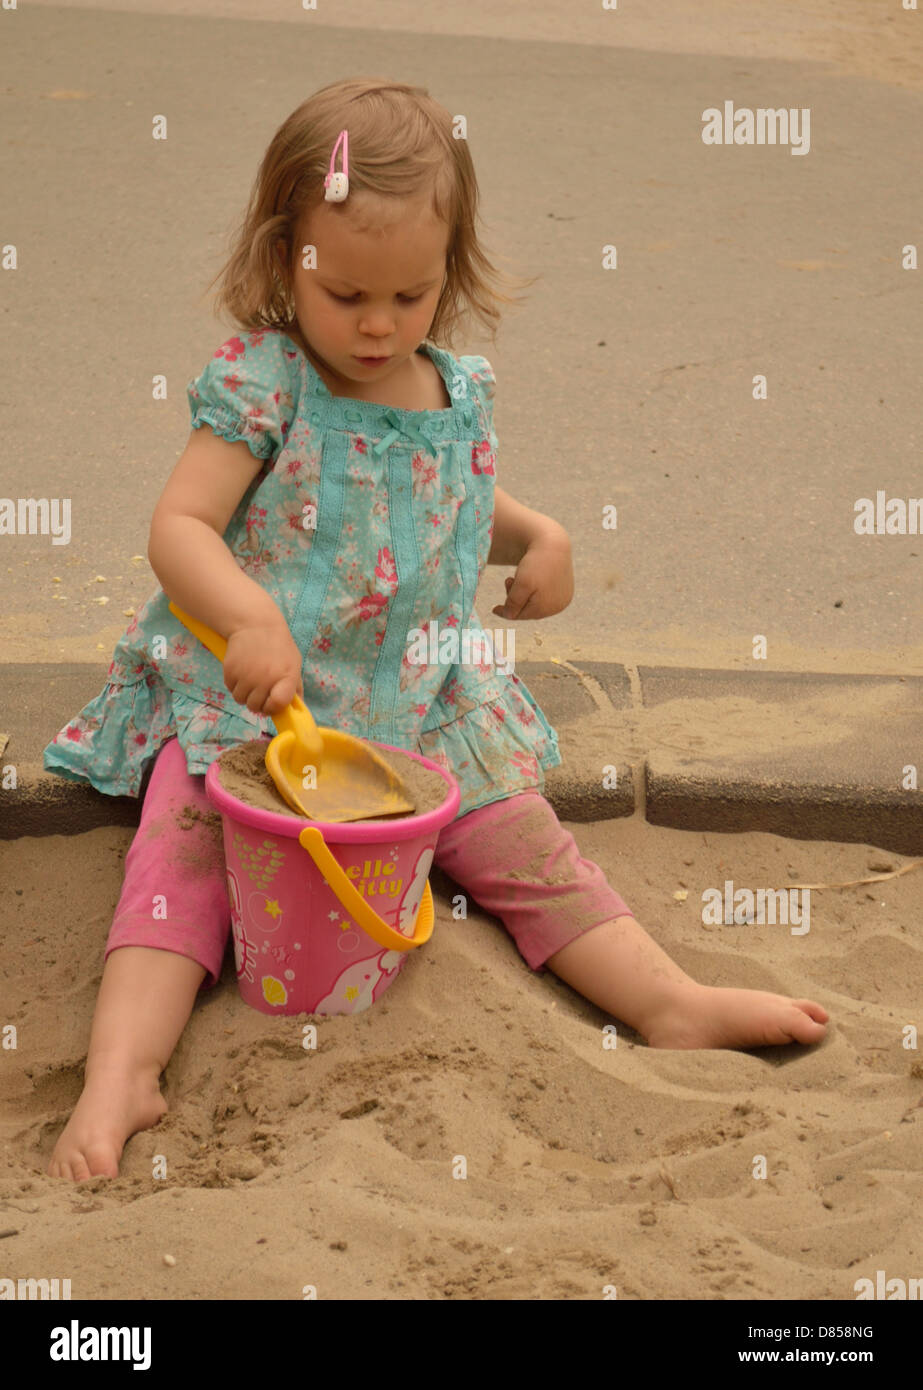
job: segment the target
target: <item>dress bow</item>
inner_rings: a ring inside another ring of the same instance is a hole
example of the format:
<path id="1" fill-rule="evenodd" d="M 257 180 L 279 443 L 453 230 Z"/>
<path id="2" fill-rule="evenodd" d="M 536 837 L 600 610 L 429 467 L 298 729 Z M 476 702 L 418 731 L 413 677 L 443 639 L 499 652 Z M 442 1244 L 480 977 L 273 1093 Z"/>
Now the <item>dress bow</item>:
<path id="1" fill-rule="evenodd" d="M 396 412 L 389 410 L 384 412 L 384 418 L 387 424 L 391 426 L 390 430 L 373 448 L 373 453 L 380 456 L 388 446 L 402 434 L 408 436 L 418 447 L 425 448 L 431 455 L 436 456 L 438 451 L 435 445 L 422 432 L 409 422 L 403 420 Z"/>

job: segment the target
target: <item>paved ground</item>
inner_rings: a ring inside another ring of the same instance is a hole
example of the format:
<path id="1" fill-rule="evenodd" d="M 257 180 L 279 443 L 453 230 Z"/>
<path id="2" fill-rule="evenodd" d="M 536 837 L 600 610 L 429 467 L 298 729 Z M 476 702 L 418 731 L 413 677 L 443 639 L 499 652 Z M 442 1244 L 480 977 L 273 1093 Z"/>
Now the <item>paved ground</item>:
<path id="1" fill-rule="evenodd" d="M 0 732 L 12 735 L 4 758 L 29 767 L 41 746 L 102 684 L 112 645 L 155 583 L 145 558 L 149 514 L 189 431 L 184 389 L 227 333 L 203 298 L 267 140 L 289 109 L 333 76 L 375 71 L 422 83 L 468 122 L 491 246 L 514 271 L 543 276 L 493 344 L 473 339 L 458 350 L 486 351 L 497 369 L 502 485 L 530 506 L 560 517 L 574 539 L 579 592 L 564 615 L 517 629 L 517 667 L 536 663 L 579 693 L 627 684 L 637 709 L 654 693 L 653 668 L 672 667 L 686 748 L 703 721 L 702 681 L 713 707 L 729 671 L 760 708 L 774 708 L 774 753 L 749 737 L 752 775 L 773 755 L 790 799 L 813 780 L 897 797 L 903 829 L 881 828 L 892 839 L 918 835 L 910 793 L 897 794 L 896 769 L 918 764 L 923 536 L 854 534 L 856 499 L 919 495 L 919 272 L 901 268 L 902 247 L 920 240 L 922 17 L 886 0 L 802 3 L 621 6 L 616 12 L 552 4 L 391 4 L 386 25 L 372 0 L 307 13 L 283 3 L 36 4 L 3 15 L 2 178 L 10 189 L 1 243 L 17 246 L 18 268 L 3 275 L 0 311 L 9 352 L 0 381 L 6 431 L 0 466 L 0 495 L 71 498 L 71 540 L 59 547 L 46 536 L 0 536 Z M 722 104 L 810 109 L 811 151 L 799 158 L 783 147 L 705 147 L 701 112 Z M 841 766 L 828 765 L 820 721 L 806 750 L 791 714 L 820 688 L 815 675 L 787 684 L 785 672 L 839 674 L 842 700 L 824 708 Z M 740 728 L 722 747 L 720 726 L 709 749 L 710 775 L 719 789 L 748 747 Z M 663 730 L 651 728 L 633 767 L 650 794 Z M 483 622 L 502 595 L 503 569 L 489 569 L 478 599 Z M 858 755 L 853 716 L 858 707 L 874 722 Z M 769 638 L 769 661 L 754 663 L 750 645 L 756 633 Z M 168 115 L 169 140 L 149 138 L 153 113 Z M 618 271 L 600 269 L 601 246 L 618 246 Z M 151 401 L 151 378 L 164 372 L 168 401 Z M 616 504 L 618 531 L 602 529 L 602 507 Z M 754 374 L 766 374 L 769 399 L 752 399 Z"/>
<path id="2" fill-rule="evenodd" d="M 769 636 L 771 670 L 923 672 L 921 536 L 856 536 L 854 502 L 879 491 L 904 500 L 919 492 L 919 274 L 900 268 L 901 247 L 919 237 L 921 150 L 921 16 L 892 4 L 778 6 L 657 6 L 658 18 L 551 4 L 390 6 L 340 5 L 309 14 L 286 3 L 29 6 L 4 14 L 3 177 L 17 195 L 5 215 L 3 241 L 18 246 L 19 268 L 3 275 L 2 323 L 11 352 L 0 387 L 9 430 L 0 462 L 1 495 L 70 496 L 73 534 L 67 547 L 36 536 L 0 537 L 6 600 L 0 622 L 3 660 L 105 660 L 132 607 L 154 586 L 144 558 L 150 512 L 189 431 L 184 389 L 226 334 L 202 297 L 271 131 L 297 102 L 336 73 L 382 71 L 424 83 L 452 110 L 467 114 L 491 244 L 517 271 L 544 276 L 494 344 L 470 342 L 496 364 L 502 485 L 533 507 L 559 516 L 575 538 L 579 594 L 565 615 L 519 629 L 520 657 L 663 662 L 701 668 L 750 668 L 753 634 Z M 739 106 L 811 108 L 811 152 L 798 158 L 782 147 L 705 147 L 700 113 L 728 98 Z M 479 603 L 487 613 L 502 591 L 502 571 L 490 570 Z M 169 140 L 151 140 L 151 114 L 169 115 Z M 151 401 L 151 377 L 166 373 L 169 400 Z M 604 244 L 618 246 L 619 270 L 599 268 Z M 602 530 L 602 507 L 618 506 L 618 531 Z M 755 373 L 767 375 L 768 400 L 751 399 Z"/>

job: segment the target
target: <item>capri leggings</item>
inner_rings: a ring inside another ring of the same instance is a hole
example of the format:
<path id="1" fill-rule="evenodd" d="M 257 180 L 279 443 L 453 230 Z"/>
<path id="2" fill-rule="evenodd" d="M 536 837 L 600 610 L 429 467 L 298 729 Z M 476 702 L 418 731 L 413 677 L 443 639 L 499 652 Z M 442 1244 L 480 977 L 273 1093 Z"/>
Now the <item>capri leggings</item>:
<path id="1" fill-rule="evenodd" d="M 581 857 L 574 838 L 562 827 L 549 803 L 537 791 L 519 793 L 468 813 L 441 830 L 433 863 L 450 877 L 484 910 L 500 919 L 531 969 L 540 970 L 548 958 L 583 933 L 616 917 L 633 914 L 596 864 Z M 204 776 L 187 773 L 185 757 L 175 737 L 159 751 L 145 794 L 139 828 L 127 854 L 123 886 L 106 947 L 106 955 L 126 945 L 169 950 L 196 960 L 207 972 L 202 988 L 212 988 L 219 978 L 230 931 L 230 913 L 220 829 L 204 787 Z M 182 916 L 154 917 L 154 902 L 159 894 L 183 904 Z"/>

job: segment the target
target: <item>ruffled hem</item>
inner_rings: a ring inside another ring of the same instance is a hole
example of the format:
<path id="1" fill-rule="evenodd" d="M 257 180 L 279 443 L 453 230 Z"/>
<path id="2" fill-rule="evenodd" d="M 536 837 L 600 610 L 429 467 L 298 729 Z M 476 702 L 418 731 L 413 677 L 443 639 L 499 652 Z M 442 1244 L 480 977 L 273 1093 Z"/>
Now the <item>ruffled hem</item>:
<path id="1" fill-rule="evenodd" d="M 206 701 L 201 692 L 170 690 L 155 674 L 130 685 L 108 682 L 104 690 L 61 730 L 43 752 L 44 769 L 73 781 L 88 783 L 106 795 L 138 797 L 149 765 L 169 738 L 177 737 L 186 757 L 188 773 L 201 775 L 225 750 L 277 732 L 269 717 L 220 708 Z"/>
<path id="2" fill-rule="evenodd" d="M 198 689 L 171 689 L 153 672 L 133 684 L 110 682 L 43 750 L 44 769 L 70 780 L 87 783 L 106 795 L 139 797 L 147 770 L 166 741 L 177 736 L 190 774 L 203 774 L 224 751 L 255 739 L 272 737 L 278 732 L 270 717 L 253 714 L 244 707 L 228 710 L 208 701 Z M 457 817 L 523 790 L 544 790 L 544 771 L 561 764 L 557 735 L 523 683 L 513 677 L 497 697 L 416 736 L 415 749 L 451 774 L 459 784 L 461 799 Z"/>
<path id="3" fill-rule="evenodd" d="M 417 745 L 419 752 L 453 775 L 462 792 L 456 819 L 474 810 L 522 791 L 544 789 L 544 772 L 562 763 L 557 734 L 522 681 L 515 677 L 499 697 L 480 705 L 452 721 L 421 733 Z"/>

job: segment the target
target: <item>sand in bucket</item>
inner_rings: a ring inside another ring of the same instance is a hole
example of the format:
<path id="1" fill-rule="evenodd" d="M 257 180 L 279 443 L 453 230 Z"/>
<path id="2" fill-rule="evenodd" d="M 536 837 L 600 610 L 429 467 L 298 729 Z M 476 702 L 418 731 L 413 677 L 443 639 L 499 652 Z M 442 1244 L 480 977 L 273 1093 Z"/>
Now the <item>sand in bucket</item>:
<path id="1" fill-rule="evenodd" d="M 262 740 L 241 745 L 221 755 L 219 760 L 221 785 L 233 796 L 248 805 L 301 819 L 279 793 L 265 765 L 266 742 Z M 446 798 L 446 783 L 444 777 L 418 762 L 407 753 L 399 750 L 389 750 L 387 759 L 392 765 L 396 774 L 404 781 L 415 807 L 417 816 L 437 809 Z M 366 822 L 349 822 L 346 824 L 362 824 Z"/>
<path id="2" fill-rule="evenodd" d="M 418 807 L 415 816 L 338 824 L 311 823 L 294 813 L 277 791 L 264 763 L 267 741 L 259 740 L 225 752 L 208 770 L 205 789 L 221 815 L 238 984 L 245 1002 L 265 1013 L 355 1013 L 369 1007 L 393 981 L 416 948 L 402 949 L 414 937 L 439 831 L 456 816 L 461 796 L 453 777 L 429 761 L 383 744 L 375 745 L 394 767 Z M 350 885 L 382 921 L 393 939 L 388 946 L 376 941 L 352 915 L 297 837 L 307 824 L 315 824 Z"/>

